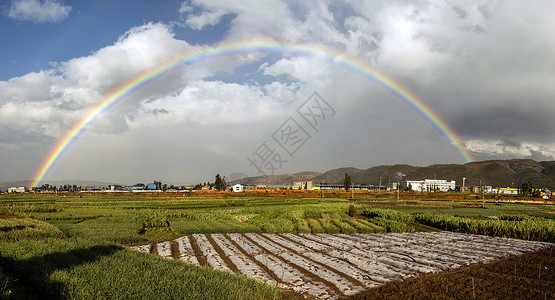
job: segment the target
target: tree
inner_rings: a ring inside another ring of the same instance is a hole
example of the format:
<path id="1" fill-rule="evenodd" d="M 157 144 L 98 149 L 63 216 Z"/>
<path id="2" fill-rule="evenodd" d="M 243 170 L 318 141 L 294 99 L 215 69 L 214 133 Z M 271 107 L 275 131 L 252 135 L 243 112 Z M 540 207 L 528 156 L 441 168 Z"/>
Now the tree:
<path id="1" fill-rule="evenodd" d="M 347 173 L 345 173 L 344 186 L 345 190 L 348 192 L 351 187 L 351 175 Z"/>
<path id="2" fill-rule="evenodd" d="M 221 174 L 216 174 L 215 179 L 214 188 L 215 186 L 216 190 L 221 191 L 225 189 L 225 184 L 220 175 Z"/>
<path id="3" fill-rule="evenodd" d="M 532 185 L 530 181 L 528 181 L 523 183 L 522 183 L 519 190 L 520 190 L 520 195 L 524 197 L 527 197 L 532 196 L 534 190 Z"/>

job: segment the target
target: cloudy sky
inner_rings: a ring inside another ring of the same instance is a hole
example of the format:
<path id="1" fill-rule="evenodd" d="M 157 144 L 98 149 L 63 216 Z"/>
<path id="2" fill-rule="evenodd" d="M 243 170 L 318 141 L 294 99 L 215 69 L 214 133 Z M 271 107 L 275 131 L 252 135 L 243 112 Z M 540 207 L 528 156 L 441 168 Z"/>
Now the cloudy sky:
<path id="1" fill-rule="evenodd" d="M 331 60 L 351 59 L 392 79 L 431 107 L 452 129 L 475 160 L 517 158 L 555 160 L 555 17 L 555 1 L 237 1 L 215 0 L 198 1 L 80 0 L 8 0 L 0 1 L 0 182 L 33 179 L 41 165 L 69 130 L 120 85 L 179 56 L 200 51 L 212 51 L 230 43 L 240 44 L 264 39 L 298 48 L 304 45 L 336 54 L 329 59 L 303 51 L 247 51 L 210 57 L 183 65 L 136 90 L 101 115 L 71 144 L 46 176 L 46 180 L 97 180 L 128 184 L 158 180 L 178 184 L 212 180 L 216 172 L 233 178 L 239 173 L 255 175 L 259 172 L 281 174 L 308 170 L 319 171 L 348 166 L 363 168 L 384 164 L 406 163 L 416 165 L 466 162 L 457 150 L 423 115 L 379 84 Z M 303 112 L 320 107 L 319 116 L 303 119 Z"/>

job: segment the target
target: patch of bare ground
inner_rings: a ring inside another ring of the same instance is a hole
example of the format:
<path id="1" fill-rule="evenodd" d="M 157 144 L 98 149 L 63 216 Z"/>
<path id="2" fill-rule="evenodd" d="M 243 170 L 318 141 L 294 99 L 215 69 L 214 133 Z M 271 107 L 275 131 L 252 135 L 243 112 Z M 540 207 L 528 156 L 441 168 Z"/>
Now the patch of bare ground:
<path id="1" fill-rule="evenodd" d="M 16 216 L 8 213 L 0 213 L 0 219 L 5 219 L 20 218 Z"/>
<path id="2" fill-rule="evenodd" d="M 384 285 L 343 299 L 450 299 L 555 299 L 555 246 L 538 251 L 497 261 L 489 264 L 472 266 L 449 272 L 426 276 L 410 280 L 390 282 Z"/>

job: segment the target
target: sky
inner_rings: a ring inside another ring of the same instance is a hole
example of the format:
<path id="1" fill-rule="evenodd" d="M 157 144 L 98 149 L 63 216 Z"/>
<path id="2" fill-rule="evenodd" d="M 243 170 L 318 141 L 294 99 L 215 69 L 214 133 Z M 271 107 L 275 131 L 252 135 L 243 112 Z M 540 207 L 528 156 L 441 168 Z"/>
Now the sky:
<path id="1" fill-rule="evenodd" d="M 158 180 L 176 185 L 212 181 L 217 172 L 229 179 L 264 174 L 285 174 L 303 171 L 322 171 L 349 166 L 361 168 L 387 164 L 426 165 L 467 162 L 458 147 L 473 160 L 524 158 L 555 161 L 555 34 L 555 2 L 551 1 L 260 1 L 96 0 L 1 0 L 0 13 L 0 182 L 36 179 L 46 161 L 68 133 L 121 86 L 172 61 L 177 61 L 177 66 L 131 91 L 93 119 L 46 171 L 43 180 L 91 180 L 128 184 Z M 381 76 L 431 109 L 447 131 L 389 87 L 375 78 Z M 239 45 L 240 51 L 212 56 L 227 45 Z M 240 46 L 272 44 L 285 45 L 277 48 L 257 50 Z M 203 55 L 197 60 L 174 60 L 188 57 L 190 52 Z M 370 75 L 356 71 L 356 66 L 371 70 Z"/>

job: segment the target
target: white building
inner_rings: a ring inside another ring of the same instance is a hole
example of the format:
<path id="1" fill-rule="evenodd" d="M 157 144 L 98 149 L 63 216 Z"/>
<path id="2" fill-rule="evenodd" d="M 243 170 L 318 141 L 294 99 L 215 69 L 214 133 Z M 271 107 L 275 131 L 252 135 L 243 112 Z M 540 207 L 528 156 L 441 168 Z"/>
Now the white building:
<path id="1" fill-rule="evenodd" d="M 25 191 L 25 187 L 12 187 L 8 188 L 8 193 L 24 193 Z"/>
<path id="2" fill-rule="evenodd" d="M 419 181 L 406 181 L 402 182 L 402 187 L 405 188 L 410 187 L 413 191 L 424 192 L 435 192 L 433 191 L 442 192 L 446 192 L 450 190 L 455 190 L 455 181 L 440 180 L 432 179 L 426 179 Z"/>
<path id="3" fill-rule="evenodd" d="M 294 182 L 293 186 L 292 188 L 296 190 L 313 190 L 313 185 L 312 181 L 301 181 L 297 182 Z"/>
<path id="4" fill-rule="evenodd" d="M 240 184 L 235 184 L 237 185 L 233 185 L 232 188 L 233 192 L 240 192 L 244 191 L 244 186 Z"/>

